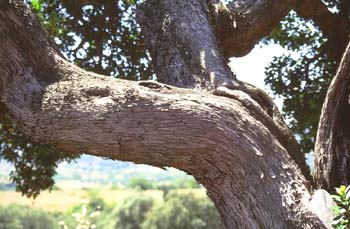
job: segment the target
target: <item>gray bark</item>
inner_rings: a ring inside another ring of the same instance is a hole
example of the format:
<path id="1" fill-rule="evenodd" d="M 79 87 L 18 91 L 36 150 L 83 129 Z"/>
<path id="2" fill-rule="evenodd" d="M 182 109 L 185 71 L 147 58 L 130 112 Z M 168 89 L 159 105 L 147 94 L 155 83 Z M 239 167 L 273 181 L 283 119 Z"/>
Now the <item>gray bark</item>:
<path id="1" fill-rule="evenodd" d="M 273 102 L 265 92 L 251 85 L 237 80 L 228 68 L 222 50 L 216 38 L 220 35 L 212 28 L 222 26 L 221 22 L 211 18 L 220 16 L 224 18 L 217 9 L 226 9 L 224 4 L 212 2 L 207 6 L 203 0 L 185 0 L 181 1 L 167 0 L 148 0 L 138 10 L 137 18 L 146 37 L 146 43 L 151 53 L 156 74 L 160 82 L 186 88 L 200 88 L 213 91 L 217 95 L 239 99 L 243 105 L 249 108 L 279 139 L 302 170 L 305 176 L 310 177 L 304 158 L 294 137 L 281 119 L 278 110 Z M 286 13 L 285 7 L 291 7 L 291 1 L 284 1 L 284 4 L 277 4 L 273 1 L 250 1 L 243 7 L 242 3 L 236 2 L 236 11 L 253 18 L 255 16 L 264 21 L 270 21 L 281 20 Z M 252 31 L 269 30 L 273 27 L 264 25 L 261 29 L 261 22 L 253 26 L 241 28 L 240 35 L 249 34 L 249 41 L 254 42 L 266 34 Z M 229 32 L 232 22 L 226 27 Z M 235 33 L 231 33 L 232 37 L 237 37 Z M 262 13 L 257 11 L 260 6 Z M 275 14 L 268 14 L 271 10 Z M 251 49 L 246 47 L 246 52 Z M 280 15 L 277 19 L 276 14 Z"/>
<path id="2" fill-rule="evenodd" d="M 231 79 L 236 88 L 220 87 L 215 88 L 215 92 L 185 89 L 154 82 L 132 82 L 104 77 L 81 69 L 69 63 L 61 57 L 31 12 L 18 0 L 0 1 L 0 93 L 2 101 L 14 121 L 24 134 L 33 140 L 48 144 L 66 152 L 77 153 L 85 153 L 108 158 L 152 165 L 160 167 L 167 166 L 178 168 L 191 174 L 207 188 L 208 194 L 215 204 L 226 228 L 326 228 L 320 218 L 310 211 L 309 201 L 311 197 L 308 183 L 301 171 L 306 168 L 300 158 L 295 141 L 276 111 L 270 114 L 264 102 L 271 106 L 271 102 L 260 90 L 235 80 L 227 71 L 212 30 L 206 27 L 201 30 L 208 38 L 207 43 L 197 44 L 189 38 L 191 34 L 186 23 L 202 23 L 203 27 L 211 24 L 202 11 L 207 8 L 199 1 L 162 1 L 165 5 L 166 13 L 160 11 L 159 15 L 169 15 L 176 20 L 173 28 L 177 29 L 176 39 L 181 47 L 188 41 L 190 45 L 181 51 L 190 51 L 193 57 L 190 61 L 183 59 L 183 55 L 177 48 L 175 43 L 170 43 L 170 54 L 174 54 L 179 60 L 175 69 L 185 69 L 188 73 L 185 79 L 178 84 L 165 76 L 171 73 L 169 64 L 164 66 L 164 75 L 159 78 L 180 87 L 196 87 L 197 83 L 194 76 L 198 75 L 201 83 L 217 86 L 210 78 L 210 73 L 223 74 L 224 81 Z M 208 47 L 207 64 L 203 65 L 202 59 L 195 56 Z M 193 22 L 188 22 L 181 13 L 195 13 Z M 160 51 L 167 54 L 167 45 L 161 43 Z M 182 7 L 183 12 L 173 11 L 169 6 Z M 201 38 L 202 33 L 194 31 L 194 39 Z M 272 1 L 259 1 L 262 7 Z M 153 0 L 148 3 L 156 4 Z M 259 96 L 264 98 L 259 101 Z"/>
<path id="3" fill-rule="evenodd" d="M 331 196 L 326 190 L 320 189 L 314 192 L 311 202 L 310 200 L 310 207 L 312 212 L 319 216 L 322 221 L 327 227 L 328 228 L 333 228 L 331 224 L 331 223 L 335 217 L 335 215 L 332 209 L 332 207 L 336 205 Z"/>
<path id="4" fill-rule="evenodd" d="M 350 124 L 349 120 L 350 112 L 350 102 L 349 98 L 350 92 L 350 43 L 349 43 L 337 73 L 332 82 L 329 88 L 322 110 L 317 137 L 315 147 L 315 163 L 314 176 L 318 186 L 326 189 L 330 191 L 334 191 L 334 188 L 342 184 L 345 185 L 350 185 Z"/>
<path id="5" fill-rule="evenodd" d="M 154 0 L 147 0 L 138 10 L 137 19 L 141 26 L 146 38 L 148 49 L 150 50 L 158 80 L 161 82 L 179 87 L 213 89 L 218 84 L 223 82 L 230 83 L 234 77 L 225 62 L 209 20 L 208 13 L 208 8 L 204 1 L 200 0 L 194 0 L 174 1 L 166 0 L 162 1 Z"/>
<path id="6" fill-rule="evenodd" d="M 225 56 L 228 57 L 236 56 L 237 57 L 246 55 L 253 48 L 256 43 L 269 34 L 272 30 L 288 13 L 291 9 L 295 7 L 296 0 L 282 0 L 278 1 L 264 0 L 239 0 L 233 1 L 228 6 L 222 3 L 218 0 L 214 0 L 212 5 L 213 19 L 217 36 L 219 40 Z"/>

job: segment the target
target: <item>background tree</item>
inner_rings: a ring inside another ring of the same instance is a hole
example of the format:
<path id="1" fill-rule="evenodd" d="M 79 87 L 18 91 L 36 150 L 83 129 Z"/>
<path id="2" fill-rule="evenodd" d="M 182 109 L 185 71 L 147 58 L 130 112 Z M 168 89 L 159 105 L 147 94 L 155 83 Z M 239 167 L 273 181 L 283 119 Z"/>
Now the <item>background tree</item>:
<path id="1" fill-rule="evenodd" d="M 133 197 L 126 200 L 122 203 L 119 206 L 115 211 L 113 218 L 117 220 L 113 228 L 140 229 L 149 211 L 151 210 L 155 203 L 154 199 L 152 197 L 139 193 L 139 195 L 134 195 Z"/>
<path id="2" fill-rule="evenodd" d="M 14 205 L 10 205 L 8 206 L 0 208 L 0 228 L 23 229 L 31 228 L 40 229 L 46 229 L 50 228 L 54 229 L 59 228 L 57 222 L 55 221 L 53 216 L 46 212 L 39 210 L 34 210 L 26 207 Z"/>
<path id="3" fill-rule="evenodd" d="M 219 216 L 212 203 L 208 201 L 208 199 L 196 197 L 193 193 L 189 193 L 169 192 L 164 203 L 161 205 L 154 207 L 148 214 L 146 220 L 142 223 L 142 228 L 147 229 L 165 228 L 184 229 L 217 228 L 221 228 Z"/>

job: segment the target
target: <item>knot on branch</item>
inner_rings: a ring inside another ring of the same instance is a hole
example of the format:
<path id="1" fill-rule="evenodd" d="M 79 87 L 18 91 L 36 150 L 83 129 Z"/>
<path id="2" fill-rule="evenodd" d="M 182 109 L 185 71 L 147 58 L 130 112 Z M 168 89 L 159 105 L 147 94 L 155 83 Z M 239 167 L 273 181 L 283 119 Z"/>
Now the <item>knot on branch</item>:
<path id="1" fill-rule="evenodd" d="M 135 100 L 136 98 L 135 91 L 132 89 L 128 90 L 125 92 L 125 98 L 128 100 Z"/>

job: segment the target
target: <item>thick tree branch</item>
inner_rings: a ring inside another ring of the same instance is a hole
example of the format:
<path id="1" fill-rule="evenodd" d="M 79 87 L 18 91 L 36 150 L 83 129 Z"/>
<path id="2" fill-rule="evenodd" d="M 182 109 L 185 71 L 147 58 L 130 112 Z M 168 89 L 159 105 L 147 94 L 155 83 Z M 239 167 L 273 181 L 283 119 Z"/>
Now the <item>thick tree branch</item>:
<path id="1" fill-rule="evenodd" d="M 302 17 L 306 19 L 311 19 L 315 22 L 317 26 L 319 26 L 322 31 L 327 34 L 336 29 L 338 25 L 343 28 L 340 30 L 336 31 L 340 32 L 345 30 L 343 29 L 347 27 L 348 22 L 347 18 L 344 18 L 339 15 L 335 13 L 330 12 L 327 6 L 320 0 L 299 0 L 296 5 L 296 11 L 300 17 Z"/>
<path id="2" fill-rule="evenodd" d="M 185 87 L 200 87 L 196 82 L 196 78 L 200 82 L 215 88 L 214 94 L 237 99 L 241 101 L 242 105 L 255 112 L 254 116 L 258 117 L 276 135 L 300 166 L 304 172 L 305 176 L 309 177 L 309 173 L 305 161 L 304 156 L 301 152 L 298 145 L 293 136 L 281 119 L 277 109 L 274 104 L 264 91 L 233 78 L 226 64 L 222 55 L 209 20 L 207 14 L 207 8 L 205 2 L 201 0 L 185 0 L 181 1 L 167 0 L 160 2 L 156 0 L 149 0 L 142 5 L 138 10 L 137 18 L 142 28 L 146 38 L 146 42 L 150 50 L 158 79 L 162 82 L 176 86 Z"/>
<path id="3" fill-rule="evenodd" d="M 314 175 L 317 185 L 330 191 L 334 191 L 334 188 L 342 184 L 350 184 L 350 178 L 349 174 L 350 168 L 350 124 L 349 120 L 350 110 L 350 102 L 349 98 L 350 92 L 350 43 L 349 43 L 339 67 L 338 71 L 329 88 L 322 110 L 316 142 L 315 149 L 315 158 Z"/>
<path id="4" fill-rule="evenodd" d="M 207 7 L 204 0 L 188 0 L 178 1 L 166 0 L 162 1 L 154 0 L 148 0 L 138 7 L 137 14 L 137 20 L 140 25 L 145 36 L 146 43 L 153 60 L 154 69 L 160 82 L 180 87 L 189 88 L 197 88 L 210 90 L 214 90 L 215 87 L 224 83 L 232 83 L 234 77 L 226 63 L 217 42 L 209 20 L 207 16 Z"/>
<path id="5" fill-rule="evenodd" d="M 269 0 L 238 0 L 226 5 L 217 1 L 207 1 L 211 3 L 211 9 L 213 20 L 213 24 L 218 38 L 226 58 L 234 56 L 236 57 L 243 56 L 250 52 L 256 43 L 269 34 L 272 30 L 288 13 L 295 5 L 295 0 L 285 0 L 281 1 Z"/>
<path id="6" fill-rule="evenodd" d="M 255 44 L 270 32 L 283 18 L 291 9 L 295 9 L 300 17 L 307 19 L 312 19 L 329 40 L 329 49 L 338 50 L 336 53 L 342 53 L 346 46 L 350 27 L 350 22 L 347 14 L 339 14 L 331 13 L 323 2 L 319 0 L 290 0 L 284 1 L 262 0 L 254 0 L 248 1 L 242 0 L 234 1 L 228 5 L 222 3 L 218 0 L 206 0 L 209 2 L 213 25 L 223 51 L 226 58 L 234 56 L 242 56 L 246 54 L 253 48 Z M 349 3 L 343 3 L 344 7 L 349 7 Z M 339 59 L 341 56 L 333 58 Z"/>
<path id="7" fill-rule="evenodd" d="M 287 144 L 281 138 L 278 127 L 254 100 L 241 91 L 230 91 L 231 98 L 216 96 L 207 92 L 177 88 L 153 82 L 131 82 L 104 77 L 81 69 L 67 62 L 59 56 L 34 16 L 20 1 L 12 0 L 11 4 L 0 2 L 0 96 L 19 128 L 33 140 L 48 144 L 64 151 L 75 153 L 86 153 L 108 158 L 149 164 L 161 167 L 170 166 L 183 170 L 191 174 L 208 189 L 208 194 L 215 203 L 227 228 L 325 228 L 324 224 L 310 210 L 309 202 L 310 196 L 306 181 L 295 161 L 291 159 Z"/>

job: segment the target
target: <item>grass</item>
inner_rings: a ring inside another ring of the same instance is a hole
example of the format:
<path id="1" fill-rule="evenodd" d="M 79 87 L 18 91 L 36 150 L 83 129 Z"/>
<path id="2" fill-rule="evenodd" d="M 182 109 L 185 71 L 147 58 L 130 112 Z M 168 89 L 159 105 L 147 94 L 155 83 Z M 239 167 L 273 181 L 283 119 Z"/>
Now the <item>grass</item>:
<path id="1" fill-rule="evenodd" d="M 0 191 L 0 205 L 5 206 L 13 203 L 14 204 L 29 206 L 38 209 L 43 209 L 47 211 L 56 212 L 65 212 L 72 207 L 76 206 L 82 203 L 85 199 L 89 199 L 89 193 L 92 191 L 86 190 L 77 189 L 75 190 L 57 190 L 49 192 L 44 192 L 34 200 L 26 198 L 19 193 L 14 191 Z M 98 196 L 102 198 L 109 205 L 117 205 L 121 201 L 132 196 L 138 190 L 107 190 L 101 189 L 97 190 Z M 151 196 L 156 200 L 160 202 L 163 201 L 163 194 L 161 190 L 147 190 L 142 192 Z M 206 194 L 204 189 L 192 189 L 190 190 L 178 190 L 181 192 L 195 192 L 196 196 L 200 197 L 204 197 Z"/>

